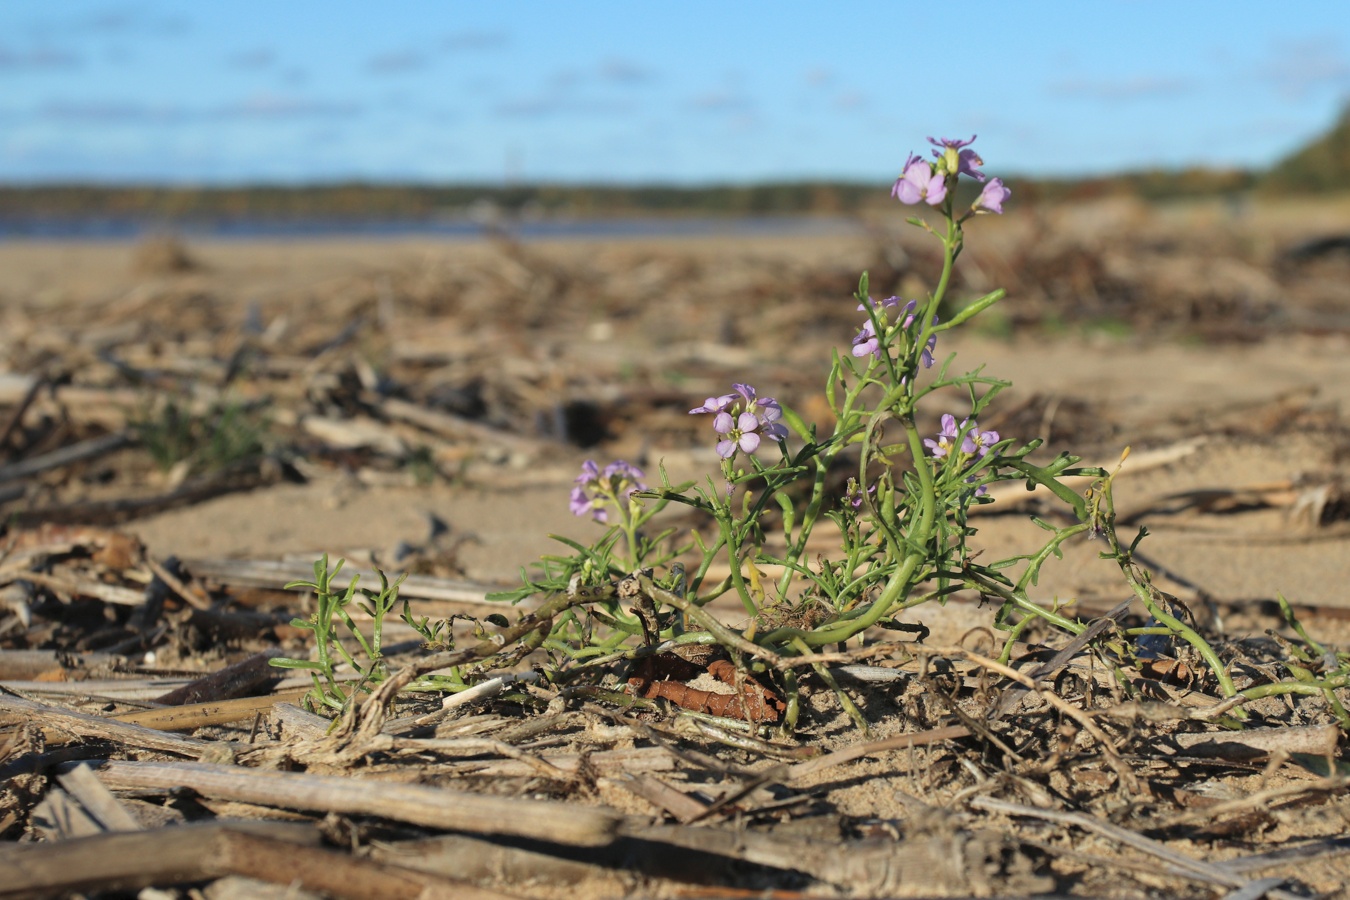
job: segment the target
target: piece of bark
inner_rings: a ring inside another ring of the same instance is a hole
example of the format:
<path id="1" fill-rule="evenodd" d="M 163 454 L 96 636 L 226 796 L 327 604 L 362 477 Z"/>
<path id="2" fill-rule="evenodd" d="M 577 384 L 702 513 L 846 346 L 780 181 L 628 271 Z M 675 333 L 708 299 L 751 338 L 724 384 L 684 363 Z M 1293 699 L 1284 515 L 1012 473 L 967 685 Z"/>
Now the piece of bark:
<path id="1" fill-rule="evenodd" d="M 168 706 L 178 706 L 230 699 L 242 696 L 262 684 L 279 677 L 279 670 L 269 665 L 269 660 L 283 656 L 284 652 L 277 648 L 269 648 L 158 697 L 155 702 Z"/>
<path id="2" fill-rule="evenodd" d="M 141 826 L 133 816 L 94 774 L 87 765 L 78 765 L 57 776 L 58 782 L 97 822 L 103 831 L 141 831 Z"/>
<path id="3" fill-rule="evenodd" d="M 291 809 L 378 816 L 439 829 L 518 836 L 577 846 L 597 846 L 610 842 L 620 819 L 611 812 L 569 804 L 498 797 L 419 785 L 398 784 L 367 779 L 251 769 L 199 763 L 139 762 L 108 760 L 95 769 L 101 781 L 115 789 L 157 789 L 186 787 L 205 795 Z"/>
<path id="4" fill-rule="evenodd" d="M 104 833 L 106 829 L 102 828 L 93 815 L 65 791 L 58 788 L 54 788 L 47 791 L 40 802 L 33 809 L 30 820 L 33 829 L 49 840 L 66 840 Z"/>
<path id="5" fill-rule="evenodd" d="M 211 750 L 211 745 L 206 742 L 170 734 L 138 725 L 41 704 L 0 693 L 0 714 L 12 714 L 34 723 L 42 728 L 48 743 L 56 743 L 72 735 L 90 739 L 104 739 L 135 747 L 149 748 L 192 758 L 197 758 Z"/>

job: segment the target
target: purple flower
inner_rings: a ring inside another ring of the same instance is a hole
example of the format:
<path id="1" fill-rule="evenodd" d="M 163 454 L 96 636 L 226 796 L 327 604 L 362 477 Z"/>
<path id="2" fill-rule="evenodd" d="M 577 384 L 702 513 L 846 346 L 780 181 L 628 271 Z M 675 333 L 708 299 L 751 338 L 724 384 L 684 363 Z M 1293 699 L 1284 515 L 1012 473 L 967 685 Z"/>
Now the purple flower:
<path id="1" fill-rule="evenodd" d="M 724 437 L 716 446 L 717 453 L 724 459 L 731 459 L 739 450 L 752 455 L 762 441 L 759 432 L 760 420 L 750 412 L 742 412 L 734 419 L 729 413 L 721 412 L 714 418 L 714 431 Z"/>
<path id="2" fill-rule="evenodd" d="M 966 174 L 981 182 L 985 181 L 985 176 L 977 167 L 984 164 L 982 159 L 974 150 L 964 149 L 974 142 L 976 135 L 972 135 L 971 139 L 963 141 L 944 138 L 939 140 L 929 137 L 929 142 L 939 149 L 933 151 L 933 157 L 947 160 L 947 168 L 958 174 Z"/>
<path id="3" fill-rule="evenodd" d="M 876 334 L 872 321 L 868 320 L 853 340 L 852 356 L 860 358 L 870 354 L 880 360 L 881 354 L 879 340 Z"/>
<path id="4" fill-rule="evenodd" d="M 644 479 L 645 473 L 637 467 L 619 459 L 606 467 L 602 474 L 602 478 L 610 483 L 613 488 L 616 498 L 622 490 L 623 499 L 628 500 L 634 492 L 647 489 Z"/>
<path id="5" fill-rule="evenodd" d="M 991 447 L 999 441 L 999 434 L 995 431 L 980 431 L 977 422 L 968 419 L 962 422 L 962 429 L 969 428 L 962 446 L 962 452 L 969 454 L 976 453 L 980 459 L 986 457 Z"/>
<path id="6" fill-rule="evenodd" d="M 718 413 L 727 407 L 735 398 L 735 394 L 729 394 L 718 397 L 708 397 L 703 406 L 690 410 L 688 414 Z"/>
<path id="7" fill-rule="evenodd" d="M 716 446 L 718 454 L 725 459 L 731 459 L 737 452 L 754 453 L 765 438 L 775 441 L 785 440 L 789 431 L 779 420 L 783 417 L 781 405 L 774 399 L 758 397 L 754 386 L 733 383 L 735 393 L 716 398 L 709 398 L 704 407 L 691 410 L 691 414 L 714 413 L 713 428 L 721 438 Z"/>
<path id="8" fill-rule="evenodd" d="M 847 483 L 844 499 L 852 509 L 857 510 L 861 509 L 865 500 L 865 496 L 860 486 L 855 478 L 850 478 Z M 875 496 L 878 487 L 874 484 L 866 490 L 866 496 Z"/>
<path id="9" fill-rule="evenodd" d="M 887 308 L 891 308 L 897 306 L 900 299 L 896 296 L 892 296 L 882 301 L 881 305 L 883 310 Z M 871 297 L 867 297 L 866 305 L 860 303 L 857 307 L 858 311 L 864 311 L 869 307 L 875 308 L 875 302 Z"/>
<path id="10" fill-rule="evenodd" d="M 631 502 L 631 496 L 635 491 L 648 489 L 643 480 L 644 474 L 640 469 L 624 461 L 616 461 L 607 466 L 602 472 L 593 460 L 585 460 L 582 465 L 581 473 L 575 480 L 576 485 L 570 493 L 569 507 L 573 515 L 580 516 L 590 515 L 596 522 L 607 523 L 609 518 L 606 506 Z"/>
<path id="11" fill-rule="evenodd" d="M 920 158 L 911 156 L 905 167 L 903 174 L 895 183 L 891 195 L 904 204 L 914 204 L 924 201 L 933 207 L 941 204 L 945 198 L 947 190 L 944 175 L 935 171 L 933 166 Z"/>
<path id="12" fill-rule="evenodd" d="M 936 440 L 932 439 L 925 439 L 924 444 L 929 447 L 934 458 L 944 458 L 952 452 L 957 438 L 961 436 L 960 453 L 964 456 L 976 456 L 980 459 L 986 457 L 990 450 L 1000 439 L 996 431 L 980 431 L 978 423 L 968 418 L 962 421 L 958 427 L 953 415 L 945 414 L 941 417 L 941 429 Z"/>
<path id="13" fill-rule="evenodd" d="M 1002 205 L 1011 195 L 1010 189 L 1006 188 L 1000 178 L 996 178 L 990 180 L 985 186 L 978 198 L 973 202 L 972 209 L 977 213 L 988 212 L 1001 215 L 1003 211 Z"/>
<path id="14" fill-rule="evenodd" d="M 782 409 L 778 402 L 770 397 L 760 401 L 757 416 L 760 422 L 760 432 L 766 437 L 775 441 L 785 440 L 788 435 L 787 427 L 781 423 Z"/>
<path id="15" fill-rule="evenodd" d="M 902 311 L 905 316 L 900 327 L 907 330 L 913 323 L 915 319 L 915 312 L 917 304 L 917 300 L 910 300 L 905 306 Z"/>
<path id="16" fill-rule="evenodd" d="M 921 359 L 922 363 L 925 368 L 931 368 L 934 363 L 934 352 L 937 341 L 937 336 L 933 333 L 929 338 L 921 353 Z M 933 324 L 937 324 L 938 318 L 935 314 Z"/>
<path id="17" fill-rule="evenodd" d="M 853 345 L 851 353 L 854 357 L 861 358 L 870 354 L 879 360 L 882 356 L 879 338 L 873 320 L 869 317 L 863 324 L 859 332 L 852 340 Z M 900 306 L 900 298 L 893 296 L 883 300 L 877 313 L 877 318 L 884 329 L 891 320 L 884 310 Z M 911 300 L 905 304 L 898 317 L 903 316 L 900 326 L 901 330 L 907 329 L 914 323 L 917 301 Z M 865 305 L 859 303 L 858 310 L 862 311 L 871 308 L 876 309 L 876 303 L 869 296 Z"/>
<path id="18" fill-rule="evenodd" d="M 953 448 L 953 443 L 960 433 L 955 418 L 950 414 L 943 414 L 941 418 L 941 429 L 936 440 L 932 439 L 924 439 L 923 443 L 929 448 L 933 457 L 939 459 L 946 457 Z"/>
<path id="19" fill-rule="evenodd" d="M 607 512 L 598 501 L 588 496 L 583 487 L 578 486 L 573 488 L 570 495 L 569 508 L 573 515 L 580 517 L 590 514 L 595 521 L 602 523 L 609 521 Z"/>
<path id="20" fill-rule="evenodd" d="M 930 136 L 928 139 L 929 143 L 938 148 L 959 150 L 972 144 L 978 135 L 972 135 L 972 138 L 963 141 L 958 139 L 950 139 L 946 138 L 936 139 Z"/>

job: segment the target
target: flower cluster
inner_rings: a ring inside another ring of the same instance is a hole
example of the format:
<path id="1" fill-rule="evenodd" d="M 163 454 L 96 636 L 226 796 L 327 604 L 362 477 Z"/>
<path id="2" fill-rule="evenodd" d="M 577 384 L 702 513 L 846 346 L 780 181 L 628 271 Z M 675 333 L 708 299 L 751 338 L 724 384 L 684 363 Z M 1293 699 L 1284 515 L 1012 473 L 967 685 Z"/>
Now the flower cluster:
<path id="1" fill-rule="evenodd" d="M 906 161 L 902 173 L 893 186 L 892 196 L 908 205 L 924 202 L 934 207 L 942 204 L 960 175 L 967 175 L 986 185 L 972 206 L 972 213 L 1003 213 L 1002 205 L 1012 194 L 999 177 L 987 180 L 980 168 L 984 163 L 981 157 L 968 146 L 975 140 L 974 134 L 970 140 L 937 139 L 927 138 L 936 149 L 932 151 L 933 162 L 911 154 Z"/>
<path id="2" fill-rule="evenodd" d="M 973 455 L 982 460 L 989 452 L 991 447 L 999 441 L 999 434 L 995 431 L 980 431 L 977 422 L 966 418 L 958 425 L 953 415 L 945 413 L 941 418 L 941 428 L 936 439 L 924 439 L 923 443 L 927 446 L 935 459 L 945 458 L 952 452 L 957 439 L 961 437 L 960 453 L 969 456 Z"/>
<path id="3" fill-rule="evenodd" d="M 608 523 L 608 505 L 619 507 L 620 503 L 627 503 L 634 492 L 648 489 L 643 480 L 644 474 L 640 469 L 624 461 L 615 461 L 601 471 L 595 461 L 587 460 L 582 464 L 582 473 L 574 480 L 577 486 L 572 489 L 569 505 L 572 513 L 577 516 L 590 515 L 596 522 Z"/>
<path id="4" fill-rule="evenodd" d="M 852 355 L 858 359 L 870 354 L 877 359 L 881 359 L 880 337 L 877 332 L 870 316 L 853 339 Z M 914 324 L 917 301 L 908 301 L 896 316 L 900 319 L 899 330 L 907 330 Z M 934 362 L 933 352 L 937 342 L 937 336 L 931 334 L 921 354 L 922 363 L 927 368 L 932 366 Z M 899 298 L 893 296 L 882 301 L 877 317 L 885 329 L 888 325 L 889 320 L 885 310 L 899 306 Z M 867 307 L 860 303 L 857 310 L 864 311 Z M 868 297 L 868 305 L 875 307 L 875 303 Z M 935 326 L 939 321 L 936 315 L 932 318 Z"/>
<path id="5" fill-rule="evenodd" d="M 876 496 L 877 487 L 874 483 L 864 492 L 857 479 L 852 477 L 848 479 L 843 500 L 855 511 L 861 510 L 867 498 Z"/>
<path id="6" fill-rule="evenodd" d="M 708 398 L 703 406 L 690 410 L 690 414 L 714 414 L 713 426 L 720 439 L 716 446 L 719 457 L 730 460 L 739 451 L 754 454 L 765 437 L 776 442 L 787 438 L 787 428 L 779 422 L 783 411 L 775 399 L 757 397 L 755 388 L 746 384 L 733 384 L 734 393 Z"/>

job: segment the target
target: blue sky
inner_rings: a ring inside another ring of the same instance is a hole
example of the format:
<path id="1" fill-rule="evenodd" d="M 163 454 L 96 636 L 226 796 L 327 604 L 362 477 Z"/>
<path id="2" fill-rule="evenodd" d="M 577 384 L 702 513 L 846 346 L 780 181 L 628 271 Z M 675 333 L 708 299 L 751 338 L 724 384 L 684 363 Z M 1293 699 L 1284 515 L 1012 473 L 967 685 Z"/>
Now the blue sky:
<path id="1" fill-rule="evenodd" d="M 1209 0 L 1033 2 L 706 2 L 702 0 L 601 2 L 339 2 L 229 0 L 225 2 L 8 0 L 0 5 L 0 181 L 307 182 L 341 179 L 702 183 L 811 178 L 889 181 L 927 135 L 978 138 L 989 174 L 1075 175 L 1188 164 L 1264 166 L 1328 127 L 1350 95 L 1350 9 L 1343 1 L 1213 2 Z"/>

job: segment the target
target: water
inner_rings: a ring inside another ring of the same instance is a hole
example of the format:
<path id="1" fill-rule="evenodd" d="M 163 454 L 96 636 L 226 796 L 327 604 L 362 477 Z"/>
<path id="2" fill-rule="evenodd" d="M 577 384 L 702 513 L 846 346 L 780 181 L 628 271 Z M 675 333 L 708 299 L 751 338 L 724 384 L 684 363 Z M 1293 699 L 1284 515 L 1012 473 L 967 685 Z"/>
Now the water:
<path id="1" fill-rule="evenodd" d="M 135 241 L 148 236 L 169 234 L 188 239 L 252 240 L 257 239 L 391 238 L 420 237 L 454 240 L 477 240 L 497 234 L 525 241 L 579 239 L 608 239 L 724 236 L 811 236 L 862 233 L 859 222 L 841 217 L 787 216 L 741 217 L 548 219 L 497 222 L 490 224 L 466 218 L 411 220 L 355 220 L 327 219 L 277 220 L 247 219 L 173 222 L 91 216 L 87 217 L 0 217 L 0 241 L 47 240 Z"/>

